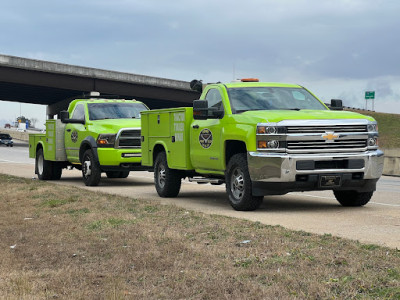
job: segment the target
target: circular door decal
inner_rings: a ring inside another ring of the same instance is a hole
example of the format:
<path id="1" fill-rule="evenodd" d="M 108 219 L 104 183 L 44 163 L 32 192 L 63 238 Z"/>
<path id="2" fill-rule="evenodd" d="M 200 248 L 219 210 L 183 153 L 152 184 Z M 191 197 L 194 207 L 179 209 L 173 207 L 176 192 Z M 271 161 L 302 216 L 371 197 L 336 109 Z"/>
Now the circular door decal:
<path id="1" fill-rule="evenodd" d="M 199 139 L 200 145 L 204 148 L 209 148 L 211 146 L 212 142 L 212 132 L 208 129 L 204 129 L 200 132 Z"/>
<path id="2" fill-rule="evenodd" d="M 75 129 L 71 134 L 71 138 L 72 142 L 76 143 L 78 139 L 78 133 Z"/>

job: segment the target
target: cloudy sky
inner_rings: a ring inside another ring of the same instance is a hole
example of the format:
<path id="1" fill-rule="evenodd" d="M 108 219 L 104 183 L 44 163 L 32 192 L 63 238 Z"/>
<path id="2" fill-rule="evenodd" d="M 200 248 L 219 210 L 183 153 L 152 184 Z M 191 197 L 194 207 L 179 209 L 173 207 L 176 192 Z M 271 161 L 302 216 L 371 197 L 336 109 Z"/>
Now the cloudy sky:
<path id="1" fill-rule="evenodd" d="M 97 68 L 189 81 L 194 78 L 201 79 L 205 82 L 230 81 L 235 78 L 256 77 L 263 81 L 298 83 L 307 87 L 326 103 L 332 98 L 343 99 L 345 106 L 365 108 L 364 93 L 371 90 L 376 92 L 375 111 L 400 113 L 400 0 L 249 0 L 245 1 L 209 0 L 197 1 L 185 0 L 80 0 L 15 0 L 2 1 L 0 13 L 0 53 L 3 54 Z M 0 101 L 0 119 L 14 119 L 21 111 L 23 115 L 45 120 L 45 109 L 25 104 L 21 105 Z M 370 101 L 367 108 L 373 108 Z"/>

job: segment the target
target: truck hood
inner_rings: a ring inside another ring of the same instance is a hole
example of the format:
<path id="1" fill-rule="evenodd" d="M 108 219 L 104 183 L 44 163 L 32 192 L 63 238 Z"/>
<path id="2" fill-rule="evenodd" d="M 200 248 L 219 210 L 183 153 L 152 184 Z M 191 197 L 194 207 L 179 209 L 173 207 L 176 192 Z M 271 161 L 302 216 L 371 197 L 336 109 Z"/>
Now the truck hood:
<path id="1" fill-rule="evenodd" d="M 103 119 L 105 120 L 101 120 L 91 121 L 92 125 L 96 128 L 96 132 L 103 133 L 117 133 L 120 129 L 125 128 L 139 128 L 141 127 L 141 123 L 140 119 Z"/>
<path id="2" fill-rule="evenodd" d="M 319 110 L 298 110 L 300 111 L 292 110 L 263 110 L 261 111 L 248 111 L 241 114 L 242 116 L 251 117 L 253 120 L 258 118 L 257 122 L 279 122 L 285 120 L 315 120 L 338 119 L 367 119 L 372 121 L 375 119 L 358 113 L 347 111 Z"/>

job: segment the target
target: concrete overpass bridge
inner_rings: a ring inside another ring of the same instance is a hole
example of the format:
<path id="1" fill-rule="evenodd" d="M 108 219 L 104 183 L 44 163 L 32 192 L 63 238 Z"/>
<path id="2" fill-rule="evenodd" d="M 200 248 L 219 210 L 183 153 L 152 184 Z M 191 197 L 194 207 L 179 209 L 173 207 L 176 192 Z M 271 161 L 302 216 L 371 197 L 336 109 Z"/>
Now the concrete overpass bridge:
<path id="1" fill-rule="evenodd" d="M 147 76 L 99 69 L 64 64 L 4 55 L 0 55 L 0 100 L 47 105 L 47 114 L 50 119 L 60 111 L 66 109 L 72 98 L 79 97 L 91 91 L 97 91 L 105 95 L 117 95 L 121 98 L 140 100 L 153 109 L 157 108 L 187 106 L 191 106 L 193 100 L 198 98 L 199 94 L 191 90 L 188 82 Z"/>

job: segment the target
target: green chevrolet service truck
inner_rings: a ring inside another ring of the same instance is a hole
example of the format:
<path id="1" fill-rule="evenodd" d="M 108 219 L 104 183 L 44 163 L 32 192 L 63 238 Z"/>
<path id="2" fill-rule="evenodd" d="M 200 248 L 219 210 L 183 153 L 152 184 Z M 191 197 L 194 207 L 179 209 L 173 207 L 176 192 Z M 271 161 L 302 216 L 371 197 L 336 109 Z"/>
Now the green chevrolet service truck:
<path id="1" fill-rule="evenodd" d="M 93 98 L 89 99 L 76 99 L 71 102 L 67 111 L 61 112 L 61 120 L 51 119 L 46 121 L 46 134 L 29 134 L 29 156 L 35 159 L 35 172 L 40 180 L 60 180 L 63 168 L 76 168 L 82 171 L 83 181 L 88 186 L 95 186 L 99 184 L 102 171 L 110 178 L 126 178 L 131 170 L 139 170 L 146 169 L 141 166 L 141 147 L 140 143 L 141 133 L 140 112 L 148 109 L 143 103 L 133 100 L 122 100 Z"/>
<path id="2" fill-rule="evenodd" d="M 274 83 L 263 83 L 250 79 L 239 82 L 210 84 L 205 87 L 199 100 L 195 100 L 192 109 L 188 107 L 142 111 L 142 165 L 154 168 L 154 178 L 156 190 L 161 197 L 175 197 L 179 193 L 182 179 L 186 177 L 199 183 L 226 184 L 226 190 L 230 204 L 237 210 L 256 210 L 262 202 L 264 195 L 279 195 L 294 191 L 332 190 L 338 202 L 344 206 L 361 206 L 367 204 L 372 196 L 383 170 L 383 152 L 378 149 L 378 133 L 377 122 L 371 117 L 343 110 L 341 100 L 332 100 L 329 108 L 307 89 L 298 85 Z M 193 85 L 199 87 L 199 82 L 192 81 Z"/>

